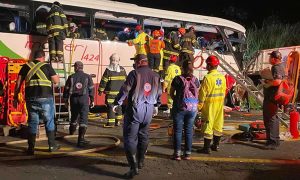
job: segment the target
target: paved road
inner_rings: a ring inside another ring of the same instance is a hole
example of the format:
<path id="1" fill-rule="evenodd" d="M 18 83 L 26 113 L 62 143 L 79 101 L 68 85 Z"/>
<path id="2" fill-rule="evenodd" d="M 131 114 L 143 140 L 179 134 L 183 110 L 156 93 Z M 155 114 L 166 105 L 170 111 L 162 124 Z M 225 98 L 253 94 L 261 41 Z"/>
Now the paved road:
<path id="1" fill-rule="evenodd" d="M 155 120 L 155 122 L 160 124 L 162 128 L 151 131 L 150 137 L 151 139 L 146 160 L 146 166 L 135 179 L 237 179 L 300 179 L 300 141 L 284 141 L 278 150 L 263 150 L 263 142 L 234 142 L 229 138 L 233 131 L 225 132 L 226 136 L 222 139 L 221 152 L 215 152 L 210 155 L 204 155 L 194 152 L 204 144 L 196 131 L 194 140 L 192 160 L 188 161 L 174 161 L 169 159 L 172 152 L 172 140 L 168 137 L 166 128 L 170 121 L 165 118 L 159 118 L 164 120 Z M 2 180 L 11 179 L 62 179 L 66 180 L 97 179 L 122 179 L 122 175 L 128 170 L 127 162 L 123 152 L 122 143 L 116 148 L 99 152 L 84 154 L 80 156 L 14 161 L 0 161 L 1 177 Z M 122 140 L 122 129 L 119 127 L 112 129 L 102 128 L 103 121 L 99 120 L 90 121 L 88 134 L 101 134 L 114 135 Z M 13 157 L 17 155 L 21 155 L 26 147 L 26 143 L 5 147 L 0 147 L 0 157 Z M 228 128 L 237 123 L 244 123 L 249 120 L 258 119 L 261 117 L 253 117 L 249 119 L 249 116 L 242 117 L 242 116 L 231 116 L 227 121 Z M 66 152 L 80 150 L 73 147 L 76 143 L 76 137 L 67 141 L 58 140 L 63 147 L 62 151 Z M 91 142 L 90 148 L 98 146 L 104 146 L 114 142 L 106 138 L 90 138 Z M 47 146 L 45 140 L 37 143 L 37 154 L 45 153 Z M 19 138 L 5 137 L 0 137 L 0 142 L 10 141 Z M 68 132 L 60 128 L 61 132 Z"/>

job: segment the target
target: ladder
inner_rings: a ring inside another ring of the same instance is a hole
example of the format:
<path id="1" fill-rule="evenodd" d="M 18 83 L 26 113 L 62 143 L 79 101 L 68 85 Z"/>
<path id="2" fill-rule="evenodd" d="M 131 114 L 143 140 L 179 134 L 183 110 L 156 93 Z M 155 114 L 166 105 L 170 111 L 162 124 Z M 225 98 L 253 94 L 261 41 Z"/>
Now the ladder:
<path id="1" fill-rule="evenodd" d="M 250 78 L 246 75 L 233 68 L 228 62 L 217 53 L 214 51 L 205 51 L 210 55 L 215 55 L 221 62 L 219 65 L 226 73 L 230 75 L 236 80 L 237 84 L 241 85 L 248 93 L 249 94 L 262 106 L 263 104 L 263 100 L 264 96 L 262 92 L 258 89 Z M 279 113 L 281 114 L 281 118 L 279 115 L 279 118 L 281 122 L 284 126 L 288 127 L 288 125 L 286 121 L 283 119 L 289 119 L 289 116 L 285 113 L 284 113 L 282 109 L 279 108 Z"/>
<path id="2" fill-rule="evenodd" d="M 70 106 L 66 107 L 65 108 L 65 103 L 63 100 L 63 87 L 64 87 L 67 80 L 67 76 L 65 60 L 62 61 L 64 62 L 51 62 L 50 60 L 50 64 L 58 75 L 59 75 L 59 81 L 58 85 L 53 85 L 54 104 L 55 106 L 55 121 L 56 125 L 65 125 L 69 124 L 71 114 L 70 111 Z"/>

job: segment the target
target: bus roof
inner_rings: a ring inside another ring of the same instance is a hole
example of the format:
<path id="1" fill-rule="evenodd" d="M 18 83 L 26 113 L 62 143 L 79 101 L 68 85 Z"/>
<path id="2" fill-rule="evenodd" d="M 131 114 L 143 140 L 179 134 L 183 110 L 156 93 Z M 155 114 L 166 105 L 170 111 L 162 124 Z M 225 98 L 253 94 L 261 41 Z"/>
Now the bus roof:
<path id="1" fill-rule="evenodd" d="M 243 33 L 245 33 L 245 28 L 241 25 L 232 21 L 220 18 L 193 14 L 163 10 L 157 9 L 138 6 L 134 4 L 119 2 L 107 0 L 90 0 L 86 1 L 78 0 L 59 0 L 60 3 L 64 5 L 89 8 L 97 10 L 103 10 L 112 12 L 116 12 L 151 17 L 163 18 L 167 19 L 183 21 L 197 23 L 201 23 L 205 24 L 222 26 L 234 29 Z M 52 3 L 55 1 L 53 0 L 32 0 L 32 1 Z"/>

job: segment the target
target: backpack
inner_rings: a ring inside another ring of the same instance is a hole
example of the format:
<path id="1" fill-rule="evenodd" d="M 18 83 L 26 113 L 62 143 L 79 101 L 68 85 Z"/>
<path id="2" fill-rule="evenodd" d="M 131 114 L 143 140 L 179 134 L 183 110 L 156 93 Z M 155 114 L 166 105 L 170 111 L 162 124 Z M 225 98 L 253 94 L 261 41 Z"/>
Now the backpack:
<path id="1" fill-rule="evenodd" d="M 180 76 L 179 76 L 183 82 L 184 84 L 183 96 L 182 103 L 181 108 L 182 106 L 182 110 L 187 111 L 197 111 L 198 103 L 198 89 L 195 83 L 196 79 L 194 76 L 185 78 L 186 77 Z"/>
<path id="2" fill-rule="evenodd" d="M 287 105 L 292 99 L 294 93 L 294 89 L 292 88 L 294 88 L 293 84 L 289 83 L 288 80 L 284 79 L 279 86 L 274 98 L 275 102 L 280 105 Z"/>

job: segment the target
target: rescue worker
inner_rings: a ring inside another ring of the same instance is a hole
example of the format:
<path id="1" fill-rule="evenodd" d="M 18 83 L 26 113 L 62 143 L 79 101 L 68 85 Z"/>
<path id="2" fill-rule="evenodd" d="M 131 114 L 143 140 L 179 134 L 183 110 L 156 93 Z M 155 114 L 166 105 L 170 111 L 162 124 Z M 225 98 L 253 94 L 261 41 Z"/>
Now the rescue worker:
<path id="1" fill-rule="evenodd" d="M 153 38 L 155 39 L 150 39 L 149 42 L 149 52 L 148 56 L 149 62 L 149 67 L 154 71 L 158 73 L 159 73 L 159 69 L 161 57 L 160 51 L 164 48 L 165 48 L 165 44 L 164 41 L 160 40 L 159 41 L 160 33 L 158 30 L 154 30 L 156 31 L 153 31 Z"/>
<path id="2" fill-rule="evenodd" d="M 119 65 L 120 59 L 120 58 L 117 53 L 113 53 L 110 57 L 110 63 L 108 67 L 106 68 L 99 85 L 98 92 L 98 93 L 100 97 L 104 91 L 105 93 L 105 102 L 107 106 L 107 120 L 108 118 L 107 124 L 103 127 L 110 127 L 119 126 L 120 122 L 123 118 L 121 108 L 119 108 L 117 112 L 113 112 L 113 105 L 115 98 L 119 91 L 122 85 L 125 81 L 127 75 L 125 69 L 121 66 Z"/>
<path id="3" fill-rule="evenodd" d="M 170 64 L 166 72 L 166 74 L 167 74 L 163 83 L 163 92 L 167 92 L 168 96 L 168 107 L 170 111 L 172 108 L 173 101 L 170 95 L 171 84 L 174 78 L 175 77 L 181 75 L 181 68 L 176 64 L 178 57 L 174 55 L 171 55 L 169 60 Z"/>
<path id="4" fill-rule="evenodd" d="M 167 77 L 166 71 L 169 65 L 169 60 L 171 55 L 179 56 L 179 53 L 181 49 L 179 38 L 180 38 L 181 34 L 183 34 L 185 33 L 185 29 L 183 28 L 179 28 L 177 33 L 176 31 L 172 31 L 166 36 L 165 36 L 164 40 L 165 44 L 165 48 L 163 50 L 163 72 L 164 70 L 162 77 L 164 78 L 166 75 Z"/>
<path id="5" fill-rule="evenodd" d="M 77 39 L 81 38 L 80 37 L 80 33 L 78 32 L 78 28 L 76 24 L 72 22 L 73 23 L 70 23 L 69 31 L 67 33 L 67 37 Z"/>
<path id="6" fill-rule="evenodd" d="M 283 63 L 281 62 L 282 56 L 280 52 L 278 51 L 273 51 L 273 52 L 268 55 L 270 55 L 269 60 L 270 64 L 272 65 L 271 70 L 273 76 L 273 80 L 265 80 L 264 89 L 263 111 L 263 117 L 264 123 L 266 130 L 266 136 L 267 140 L 266 145 L 266 149 L 270 149 L 274 150 L 280 145 L 279 128 L 279 119 L 277 114 L 278 112 L 279 105 L 275 102 L 274 97 L 283 78 L 284 80 L 285 76 L 285 69 Z"/>
<path id="7" fill-rule="evenodd" d="M 34 150 L 36 139 L 37 129 L 39 122 L 43 120 L 45 124 L 46 132 L 48 138 L 49 152 L 53 152 L 59 149 L 61 147 L 55 143 L 55 135 L 54 112 L 54 103 L 53 96 L 52 83 L 56 84 L 59 83 L 59 78 L 52 67 L 49 64 L 45 63 L 45 53 L 41 50 L 37 50 L 34 54 L 34 60 L 28 62 L 27 64 L 23 65 L 19 73 L 18 78 L 16 84 L 14 95 L 14 107 L 16 108 L 19 101 L 18 97 L 22 83 L 25 81 L 25 97 L 26 105 L 28 113 L 28 125 L 29 129 L 28 140 L 28 144 L 27 155 L 34 155 Z"/>
<path id="8" fill-rule="evenodd" d="M 85 28 L 82 27 L 83 23 L 84 22 L 80 22 L 78 25 L 78 29 L 77 30 L 79 34 L 79 38 L 82 39 L 87 39 L 88 37 L 87 33 Z"/>
<path id="9" fill-rule="evenodd" d="M 99 24 L 96 24 L 96 28 L 93 29 L 93 39 L 100 40 L 108 40 L 108 36 L 106 30 L 104 29 L 105 21 L 106 20 L 99 20 Z"/>
<path id="10" fill-rule="evenodd" d="M 50 61 L 56 61 L 60 62 L 64 61 L 63 42 L 63 41 L 66 37 L 68 28 L 68 23 L 66 17 L 66 16 L 63 11 L 62 6 L 59 2 L 55 1 L 52 6 L 49 12 L 49 16 L 47 18 L 47 25 L 48 39 L 49 47 Z"/>
<path id="11" fill-rule="evenodd" d="M 45 22 L 37 22 L 35 26 L 36 30 L 35 28 L 35 32 L 39 35 L 47 35 L 47 26 Z"/>
<path id="12" fill-rule="evenodd" d="M 77 146 L 79 147 L 83 147 L 89 143 L 85 139 L 85 135 L 87 130 L 88 120 L 89 106 L 92 107 L 94 106 L 94 87 L 92 79 L 90 75 L 84 73 L 83 68 L 83 63 L 80 61 L 76 61 L 74 64 L 74 69 L 75 73 L 69 76 L 66 82 L 64 89 L 63 96 L 66 107 L 68 107 L 70 103 L 71 111 L 71 120 L 69 130 L 69 134 L 72 135 L 75 133 L 77 125 L 77 121 L 79 121 L 79 132 Z"/>
<path id="13" fill-rule="evenodd" d="M 191 26 L 187 33 L 181 35 L 183 35 L 181 39 L 181 46 L 182 48 L 180 54 L 180 60 L 179 64 L 182 64 L 185 60 L 194 61 L 194 47 L 198 46 L 198 45 L 194 31 L 195 31 L 194 27 L 192 26 Z"/>
<path id="14" fill-rule="evenodd" d="M 135 70 L 131 71 L 127 77 L 125 82 L 121 88 L 119 93 L 116 98 L 114 104 L 115 104 L 114 109 L 115 109 L 122 105 L 125 99 L 128 98 L 128 103 L 126 107 L 124 121 L 123 131 L 124 143 L 124 147 L 126 155 L 130 168 L 130 169 L 124 176 L 127 178 L 131 178 L 138 174 L 138 169 L 141 169 L 144 165 L 144 161 L 145 155 L 147 148 L 149 139 L 148 135 L 149 127 L 153 115 L 156 115 L 158 112 L 158 106 L 160 103 L 161 90 L 160 79 L 159 75 L 151 70 L 148 66 L 147 56 L 143 54 L 139 54 L 134 57 L 135 63 Z"/>
<path id="15" fill-rule="evenodd" d="M 215 56 L 211 55 L 206 60 L 206 69 L 208 70 L 208 74 L 204 76 L 203 80 L 200 87 L 199 94 L 199 102 L 198 109 L 201 114 L 204 121 L 203 129 L 204 133 L 204 148 L 197 150 L 201 153 L 210 154 L 210 148 L 214 151 L 218 151 L 220 139 L 222 135 L 222 130 L 224 122 L 224 102 L 226 87 L 226 81 L 225 77 L 221 73 L 217 71 L 217 68 L 220 63 L 219 59 Z M 211 148 L 210 145 L 213 138 L 213 143 Z"/>
<path id="16" fill-rule="evenodd" d="M 138 33 L 137 37 L 136 38 L 132 40 L 128 40 L 127 42 L 129 46 L 134 45 L 136 50 L 136 54 L 134 55 L 141 54 L 147 55 L 149 51 L 149 42 L 150 38 L 149 35 L 144 32 L 142 27 L 141 25 L 137 25 L 135 29 Z"/>

